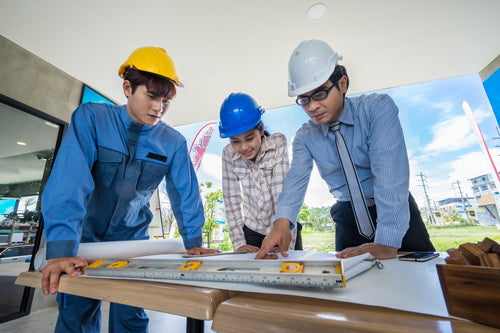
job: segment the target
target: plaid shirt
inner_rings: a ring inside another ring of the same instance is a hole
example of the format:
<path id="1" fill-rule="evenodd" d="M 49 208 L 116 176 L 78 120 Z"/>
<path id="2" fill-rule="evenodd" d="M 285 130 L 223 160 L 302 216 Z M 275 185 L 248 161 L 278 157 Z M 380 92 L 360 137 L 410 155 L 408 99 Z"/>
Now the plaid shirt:
<path id="1" fill-rule="evenodd" d="M 246 244 L 243 229 L 244 225 L 261 234 L 266 235 L 272 230 L 278 196 L 281 192 L 284 180 L 289 168 L 289 163 L 286 138 L 283 134 L 277 133 L 264 138 L 255 162 L 247 160 L 233 150 L 229 143 L 224 149 L 222 157 L 223 161 L 222 165 L 223 193 L 225 205 L 226 218 L 230 231 L 230 237 L 235 250 Z M 292 231 L 292 241 L 290 245 L 290 250 L 294 247 L 296 235 L 296 227 Z M 243 201 L 241 193 L 243 191 Z"/>

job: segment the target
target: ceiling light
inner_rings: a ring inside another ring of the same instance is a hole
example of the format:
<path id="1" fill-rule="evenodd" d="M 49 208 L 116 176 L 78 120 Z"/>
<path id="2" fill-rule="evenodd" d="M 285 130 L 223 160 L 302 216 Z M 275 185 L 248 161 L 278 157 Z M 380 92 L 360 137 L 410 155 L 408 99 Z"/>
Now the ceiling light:
<path id="1" fill-rule="evenodd" d="M 48 121 L 45 121 L 45 125 L 58 129 L 59 129 L 59 126 L 56 124 L 52 123 Z"/>
<path id="2" fill-rule="evenodd" d="M 24 142 L 18 141 L 17 144 L 20 145 L 24 146 L 27 144 Z"/>
<path id="3" fill-rule="evenodd" d="M 314 22 L 316 22 L 322 20 L 326 15 L 328 11 L 328 9 L 326 5 L 322 3 L 318 3 L 313 5 L 308 9 L 307 14 L 308 19 Z"/>

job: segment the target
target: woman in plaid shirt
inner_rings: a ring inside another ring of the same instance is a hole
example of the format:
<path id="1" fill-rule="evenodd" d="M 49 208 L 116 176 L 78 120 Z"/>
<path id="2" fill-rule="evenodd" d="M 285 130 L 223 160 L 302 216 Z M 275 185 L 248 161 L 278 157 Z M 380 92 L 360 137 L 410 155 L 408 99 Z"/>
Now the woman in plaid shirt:
<path id="1" fill-rule="evenodd" d="M 251 96 L 243 93 L 233 93 L 226 98 L 221 107 L 219 129 L 221 138 L 230 138 L 230 143 L 223 149 L 222 164 L 223 194 L 227 221 L 230 231 L 230 238 L 236 251 L 257 252 L 261 246 L 264 237 L 272 230 L 277 200 L 282 188 L 285 177 L 289 169 L 289 163 L 286 137 L 281 133 L 270 134 L 265 131 L 261 117 L 264 111 Z M 290 250 L 302 248 L 299 228 L 293 228 Z"/>

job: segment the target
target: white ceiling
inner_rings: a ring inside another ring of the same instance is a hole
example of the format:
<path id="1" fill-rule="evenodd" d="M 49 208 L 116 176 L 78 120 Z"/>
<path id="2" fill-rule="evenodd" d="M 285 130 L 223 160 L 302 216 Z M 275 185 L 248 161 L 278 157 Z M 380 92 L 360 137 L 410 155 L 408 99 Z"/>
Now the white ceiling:
<path id="1" fill-rule="evenodd" d="M 59 130 L 59 126 L 4 104 L 0 104 L 0 150 L 0 196 L 4 194 L 6 189 L 1 185 L 24 183 L 31 181 L 37 181 L 41 180 L 45 169 L 45 164 L 48 157 L 52 157 L 54 147 L 55 147 Z M 26 145 L 19 145 L 18 142 L 22 142 Z M 29 186 L 27 190 L 33 190 Z"/>
<path id="2" fill-rule="evenodd" d="M 59 130 L 59 126 L 1 103 L 0 106 L 0 195 L 3 195 L 1 185 L 22 183 L 41 180 L 43 175 L 47 158 L 52 156 L 57 139 Z M 26 145 L 19 145 L 18 142 L 22 142 Z"/>
<path id="3" fill-rule="evenodd" d="M 287 66 L 289 55 L 300 41 L 313 38 L 322 39 L 330 43 L 335 50 L 342 54 L 351 79 L 350 94 L 357 93 L 466 74 L 479 72 L 500 53 L 500 0 L 347 0 L 255 0 L 249 1 L 227 0 L 106 0 L 69 1 L 65 0 L 17 0 L 0 2 L 0 34 L 118 102 L 124 103 L 120 80 L 116 73 L 119 66 L 136 47 L 151 45 L 165 47 L 175 61 L 178 73 L 187 88 L 179 89 L 177 97 L 165 120 L 172 125 L 176 125 L 217 118 L 220 105 L 229 92 L 240 91 L 251 93 L 265 109 L 292 104 L 293 100 L 287 97 Z M 327 17 L 318 22 L 309 21 L 305 14 L 309 7 L 318 2 L 324 2 L 328 8 Z"/>
<path id="4" fill-rule="evenodd" d="M 56 145 L 59 129 L 59 125 L 47 121 L 2 103 L 0 103 L 0 160 L 10 157 L 21 155 L 25 155 L 40 152 L 49 149 L 53 149 Z"/>

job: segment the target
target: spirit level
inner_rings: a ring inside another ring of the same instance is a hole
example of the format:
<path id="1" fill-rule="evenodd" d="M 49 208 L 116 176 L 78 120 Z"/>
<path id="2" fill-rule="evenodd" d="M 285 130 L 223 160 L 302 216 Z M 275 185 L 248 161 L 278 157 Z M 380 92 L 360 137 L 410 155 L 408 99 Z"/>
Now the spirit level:
<path id="1" fill-rule="evenodd" d="M 202 258 L 192 258 L 188 259 L 141 259 L 119 260 L 101 260 L 88 266 L 86 270 L 88 276 L 117 277 L 140 279 L 157 279 L 238 282 L 274 285 L 328 288 L 345 288 L 345 279 L 342 260 L 317 260 L 297 261 L 275 260 L 202 260 Z"/>

